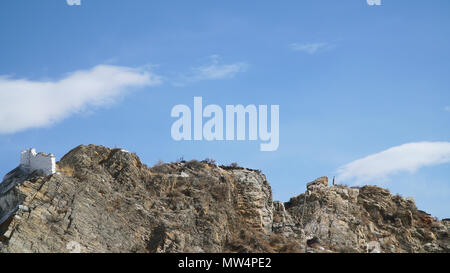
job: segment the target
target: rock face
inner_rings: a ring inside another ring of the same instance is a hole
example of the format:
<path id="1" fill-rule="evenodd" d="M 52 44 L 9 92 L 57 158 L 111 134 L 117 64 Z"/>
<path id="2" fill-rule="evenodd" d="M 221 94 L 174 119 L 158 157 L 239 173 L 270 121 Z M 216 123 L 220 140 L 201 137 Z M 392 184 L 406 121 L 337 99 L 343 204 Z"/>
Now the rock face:
<path id="1" fill-rule="evenodd" d="M 376 187 L 351 188 L 342 186 L 329 187 L 327 178 L 323 177 L 308 184 L 306 193 L 293 198 L 287 203 L 273 202 L 271 188 L 264 175 L 258 171 L 236 167 L 218 166 L 212 163 L 195 161 L 160 164 L 152 168 L 146 167 L 136 155 L 121 149 L 111 149 L 100 146 L 89 145 L 76 147 L 57 163 L 57 173 L 49 176 L 37 174 L 25 175 L 18 169 L 11 172 L 0 186 L 0 240 L 0 252 L 351 252 L 449 252 L 450 246 L 448 235 L 449 221 L 438 221 L 429 215 L 417 209 L 413 201 L 392 195 L 386 190 Z"/>
<path id="2" fill-rule="evenodd" d="M 340 186 L 327 187 L 322 178 L 308 185 L 308 191 L 304 194 L 293 198 L 285 204 L 286 209 L 294 218 L 299 220 L 305 233 L 310 236 L 318 236 L 327 250 L 339 252 L 449 252 L 448 225 L 444 222 L 436 220 L 428 214 L 417 209 L 412 199 L 405 199 L 399 196 L 392 196 L 388 190 L 373 186 L 367 186 L 360 188 L 352 188 Z"/>

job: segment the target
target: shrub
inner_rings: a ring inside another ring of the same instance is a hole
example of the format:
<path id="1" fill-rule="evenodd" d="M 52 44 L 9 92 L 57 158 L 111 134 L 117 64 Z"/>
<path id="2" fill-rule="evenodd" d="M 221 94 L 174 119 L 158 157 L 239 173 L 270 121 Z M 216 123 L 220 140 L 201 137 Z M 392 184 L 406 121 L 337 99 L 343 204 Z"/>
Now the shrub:
<path id="1" fill-rule="evenodd" d="M 217 184 L 213 186 L 211 190 L 211 193 L 215 200 L 222 202 L 226 201 L 229 197 L 229 189 L 227 184 Z"/>
<path id="2" fill-rule="evenodd" d="M 212 165 L 216 165 L 216 161 L 214 159 L 210 158 L 207 158 L 201 162 Z"/>
<path id="3" fill-rule="evenodd" d="M 61 173 L 66 176 L 71 177 L 73 177 L 74 173 L 74 169 L 72 167 L 65 165 L 57 165 L 57 171 Z"/>
<path id="4" fill-rule="evenodd" d="M 189 168 L 195 169 L 199 169 L 203 167 L 203 164 L 197 160 L 191 160 L 186 163 L 186 166 Z"/>
<path id="5" fill-rule="evenodd" d="M 156 167 L 160 166 L 164 164 L 164 161 L 162 159 L 158 159 L 157 163 L 155 163 L 154 167 Z"/>
<path id="6" fill-rule="evenodd" d="M 288 242 L 287 242 L 281 247 L 279 252 L 284 253 L 300 253 L 302 252 L 298 244 L 294 241 L 290 241 Z"/>

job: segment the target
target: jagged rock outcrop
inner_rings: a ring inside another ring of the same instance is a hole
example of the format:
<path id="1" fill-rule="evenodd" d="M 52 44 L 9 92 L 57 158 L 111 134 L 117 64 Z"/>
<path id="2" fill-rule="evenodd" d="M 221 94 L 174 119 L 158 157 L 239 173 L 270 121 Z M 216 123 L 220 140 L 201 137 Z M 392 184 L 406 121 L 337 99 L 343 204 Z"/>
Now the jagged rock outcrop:
<path id="1" fill-rule="evenodd" d="M 319 237 L 326 250 L 339 252 L 449 252 L 448 225 L 417 209 L 413 200 L 391 195 L 388 190 L 373 186 L 367 186 L 360 188 L 353 188 L 337 185 L 329 188 L 325 177 L 308 184 L 308 192 L 293 198 L 285 204 L 286 209 L 294 218 L 299 220 L 306 235 Z"/>
<path id="2" fill-rule="evenodd" d="M 136 155 L 121 149 L 111 149 L 100 146 L 89 145 L 76 147 L 57 163 L 57 173 L 49 176 L 24 174 L 18 169 L 11 172 L 0 186 L 9 189 L 0 193 L 0 215 L 7 218 L 0 227 L 0 252 L 306 252 L 449 252 L 448 221 L 438 221 L 416 208 L 413 201 L 389 194 L 387 190 L 371 186 L 352 188 L 341 186 L 329 187 L 327 178 L 323 177 L 307 185 L 307 191 L 285 203 L 272 201 L 272 190 L 265 176 L 258 171 L 237 167 L 218 166 L 212 163 L 195 161 L 160 164 L 152 168 L 145 166 Z M 318 240 L 308 246 L 307 242 L 314 238 Z"/>

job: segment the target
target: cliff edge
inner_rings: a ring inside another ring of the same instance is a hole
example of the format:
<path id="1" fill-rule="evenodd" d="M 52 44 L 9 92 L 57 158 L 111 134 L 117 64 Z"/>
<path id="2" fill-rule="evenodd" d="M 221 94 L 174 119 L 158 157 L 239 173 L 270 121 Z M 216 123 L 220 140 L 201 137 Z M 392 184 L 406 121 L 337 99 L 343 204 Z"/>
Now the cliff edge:
<path id="1" fill-rule="evenodd" d="M 9 173 L 0 186 L 0 252 L 446 252 L 450 252 L 450 241 L 448 237 L 449 221 L 440 221 L 417 209 L 413 200 L 390 194 L 387 190 L 373 186 L 354 188 L 338 185 L 330 187 L 325 176 L 308 184 L 306 192 L 285 203 L 273 201 L 271 188 L 266 178 L 260 171 L 230 166 L 219 166 L 209 161 L 184 161 L 158 165 L 148 169 L 137 156 L 122 149 L 111 149 L 100 146 L 91 145 L 77 147 L 64 156 L 57 164 L 56 174 L 47 175 L 40 173 L 25 174 L 18 168 Z"/>

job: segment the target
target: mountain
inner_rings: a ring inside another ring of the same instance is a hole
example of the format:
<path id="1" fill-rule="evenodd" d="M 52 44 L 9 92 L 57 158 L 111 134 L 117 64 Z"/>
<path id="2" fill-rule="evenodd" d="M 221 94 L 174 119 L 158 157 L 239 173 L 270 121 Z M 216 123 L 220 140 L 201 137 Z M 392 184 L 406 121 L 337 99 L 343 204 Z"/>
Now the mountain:
<path id="1" fill-rule="evenodd" d="M 57 164 L 57 173 L 47 176 L 37 171 L 28 173 L 19 167 L 9 173 L 0 185 L 0 252 L 365 252 L 450 252 L 449 220 L 439 221 L 423 211 L 418 210 L 413 200 L 390 194 L 388 190 L 373 186 L 367 186 L 358 188 L 339 185 L 330 186 L 326 176 L 307 184 L 306 192 L 285 203 L 273 201 L 271 188 L 266 178 L 260 171 L 233 166 L 218 166 L 211 160 L 201 161 L 180 161 L 175 163 L 159 164 L 151 168 L 144 165 L 136 155 L 121 149 L 112 149 L 101 146 L 90 145 L 77 147 L 64 156 Z"/>

